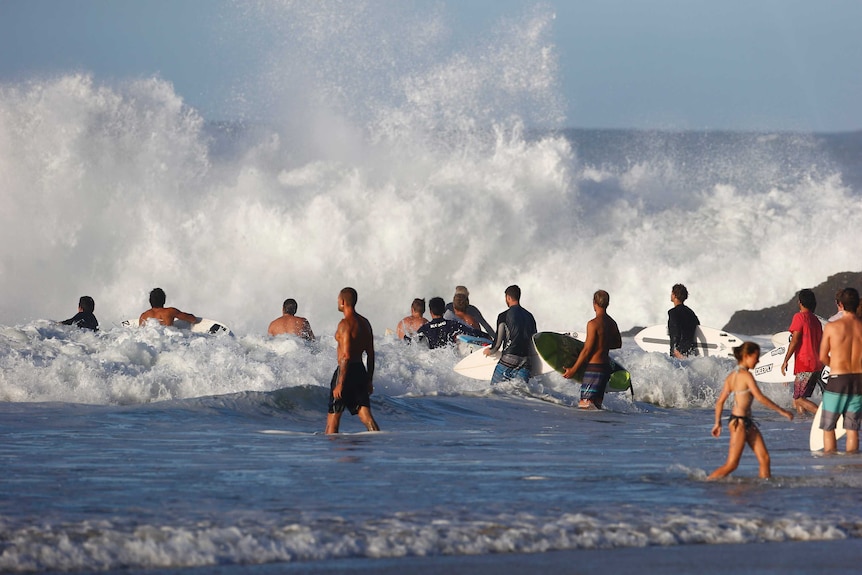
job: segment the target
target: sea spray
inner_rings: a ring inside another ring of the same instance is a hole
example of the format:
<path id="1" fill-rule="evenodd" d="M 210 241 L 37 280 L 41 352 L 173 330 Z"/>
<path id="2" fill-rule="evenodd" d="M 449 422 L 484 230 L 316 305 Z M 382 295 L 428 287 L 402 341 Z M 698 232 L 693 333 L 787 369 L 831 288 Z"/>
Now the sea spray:
<path id="1" fill-rule="evenodd" d="M 294 297 L 318 334 L 332 333 L 337 322 L 336 295 L 347 284 L 359 290 L 359 307 L 381 335 L 407 313 L 412 297 L 450 296 L 456 284 L 468 285 L 472 302 L 491 318 L 504 308 L 503 289 L 516 282 L 543 330 L 579 330 L 591 316 L 590 295 L 599 287 L 612 293 L 610 311 L 623 328 L 663 322 L 671 284 L 687 283 L 692 303 L 704 324 L 720 327 L 736 309 L 765 307 L 832 273 L 857 267 L 855 255 L 838 240 L 862 223 L 862 207 L 816 138 L 784 135 L 596 133 L 562 132 L 553 43 L 548 39 L 554 16 L 540 7 L 499 23 L 484 36 L 449 48 L 444 12 L 402 7 L 403 25 L 423 21 L 422 31 L 401 48 L 372 40 L 378 31 L 396 37 L 402 30 L 382 4 L 359 3 L 353 8 L 279 2 L 263 12 L 272 27 L 292 32 L 281 42 L 262 43 L 261 67 L 248 82 L 249 90 L 286 104 L 243 122 L 206 123 L 166 81 L 154 78 L 106 83 L 85 74 L 42 78 L 0 87 L 0 171 L 4 180 L 0 265 L 6 296 L 0 306 L 0 323 L 8 325 L 72 316 L 79 295 L 93 295 L 101 323 L 115 323 L 146 310 L 148 290 L 159 285 L 168 293 L 168 305 L 228 323 L 237 335 L 263 333 L 286 297 Z M 260 24 L 260 13 L 253 11 L 241 25 Z"/>

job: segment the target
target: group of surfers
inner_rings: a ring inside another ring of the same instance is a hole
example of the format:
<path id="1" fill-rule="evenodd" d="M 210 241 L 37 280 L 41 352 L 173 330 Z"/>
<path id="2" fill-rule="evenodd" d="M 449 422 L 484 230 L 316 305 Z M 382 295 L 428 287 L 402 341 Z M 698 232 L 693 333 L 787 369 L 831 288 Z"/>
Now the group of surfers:
<path id="1" fill-rule="evenodd" d="M 824 327 L 814 313 L 816 302 L 812 290 L 801 290 L 798 295 L 799 312 L 794 315 L 790 326 L 791 338 L 781 372 L 786 371 L 790 358 L 795 356 L 794 406 L 799 413 L 817 410 L 809 398 L 814 389 L 812 382 L 825 365 L 831 371 L 823 393 L 821 426 L 826 453 L 837 451 L 836 425 L 843 415 L 847 452 L 857 452 L 862 414 L 862 318 L 859 293 L 855 288 L 845 288 L 836 293 L 837 312 Z M 520 305 L 521 289 L 513 284 L 503 292 L 507 309 L 498 315 L 495 330 L 470 302 L 467 288 L 459 285 L 448 307 L 439 296 L 430 300 L 431 321 L 424 318 L 424 300 L 414 299 L 410 315 L 398 322 L 397 335 L 406 340 L 425 339 L 431 348 L 451 343 L 458 333 L 490 336 L 492 343 L 484 350 L 487 355 L 502 351 L 492 378 L 492 385 L 510 379 L 529 379 L 532 337 L 537 331 L 534 316 Z M 357 416 L 370 432 L 380 430 L 370 408 L 375 361 L 371 322 L 356 312 L 357 290 L 347 287 L 338 292 L 337 305 L 343 316 L 336 329 L 337 365 L 330 384 L 326 434 L 337 433 L 344 409 Z M 760 348 L 755 342 L 745 342 L 733 350 L 739 365 L 725 380 L 716 404 L 712 436 L 721 436 L 721 417 L 727 398 L 734 396 L 729 422 L 730 442 L 727 462 L 710 474 L 709 479 L 724 477 L 736 469 L 746 444 L 751 447 L 759 461 L 759 476 L 767 479 L 771 475 L 768 451 L 750 410 L 754 399 L 792 420 L 793 413 L 780 407 L 762 393 L 750 371 L 759 362 Z M 568 378 L 583 369 L 579 409 L 600 409 L 611 371 L 609 352 L 623 345 L 616 321 L 606 312 L 611 298 L 606 290 L 596 290 L 592 301 L 595 317 L 588 322 L 583 351 L 563 375 Z M 696 314 L 683 304 L 689 295 L 684 285 L 676 283 L 670 292 L 674 307 L 667 312 L 671 356 L 682 358 L 697 354 L 694 332 L 699 324 Z M 297 302 L 290 298 L 283 303 L 283 315 L 269 323 L 269 335 L 289 334 L 311 340 L 315 337 L 307 319 L 296 316 Z M 165 292 L 158 287 L 150 292 L 150 308 L 139 316 L 140 325 L 153 318 L 163 325 L 172 325 L 176 319 L 197 323 L 197 317 L 165 305 Z M 61 323 L 97 330 L 93 298 L 81 296 L 77 315 Z"/>

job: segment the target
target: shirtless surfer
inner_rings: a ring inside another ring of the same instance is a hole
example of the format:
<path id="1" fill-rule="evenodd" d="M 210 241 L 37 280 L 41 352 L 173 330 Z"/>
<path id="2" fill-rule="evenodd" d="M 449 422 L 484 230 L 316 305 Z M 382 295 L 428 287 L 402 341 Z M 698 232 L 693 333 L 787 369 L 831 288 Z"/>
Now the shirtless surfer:
<path id="1" fill-rule="evenodd" d="M 609 304 L 609 293 L 603 290 L 599 290 L 594 293 L 593 300 L 593 306 L 596 316 L 588 322 L 585 344 L 574 365 L 568 368 L 562 375 L 566 378 L 572 378 L 581 368 L 586 367 L 581 386 L 581 397 L 578 405 L 580 409 L 600 409 L 611 372 L 609 349 L 619 349 L 622 345 L 621 335 L 616 322 L 607 313 L 607 308 Z"/>
<path id="2" fill-rule="evenodd" d="M 481 332 L 481 326 L 479 320 L 474 316 L 469 313 L 469 300 L 467 295 L 462 293 L 456 293 L 453 298 L 452 308 L 447 310 L 444 314 L 444 319 L 456 321 L 473 329 Z"/>
<path id="3" fill-rule="evenodd" d="M 139 325 L 145 325 L 150 318 L 156 318 L 163 326 L 172 326 L 177 319 L 194 324 L 198 323 L 200 320 L 191 314 L 183 312 L 173 307 L 165 308 L 166 294 L 161 288 L 155 288 L 150 292 L 149 299 L 151 309 L 144 312 L 140 315 L 139 321 Z"/>
<path id="4" fill-rule="evenodd" d="M 824 325 L 820 349 L 820 361 L 830 367 L 830 376 L 823 395 L 822 404 L 823 410 L 820 426 L 824 433 L 824 452 L 834 452 L 838 449 L 835 430 L 839 416 L 844 415 L 844 428 L 846 432 L 846 452 L 851 453 L 858 452 L 860 423 L 862 425 L 862 320 L 853 313 L 844 313 L 841 317 Z M 846 288 L 839 296 L 843 310 L 856 310 L 859 305 L 859 294 L 855 288 Z"/>
<path id="5" fill-rule="evenodd" d="M 421 326 L 428 322 L 424 315 L 426 307 L 425 300 L 421 298 L 416 298 L 412 301 L 411 308 L 411 315 L 403 318 L 398 324 L 396 329 L 397 335 L 399 340 L 405 340 L 409 342 L 417 332 Z"/>
<path id="6" fill-rule="evenodd" d="M 268 334 L 274 336 L 284 334 L 294 335 L 310 341 L 314 340 L 314 335 L 309 322 L 306 318 L 296 316 L 298 305 L 295 299 L 289 298 L 283 302 L 283 315 L 270 323 L 268 329 Z"/>
<path id="7" fill-rule="evenodd" d="M 355 289 L 346 286 L 338 295 L 338 310 L 343 312 L 344 317 L 337 326 L 336 334 L 338 367 L 333 375 L 330 385 L 331 389 L 325 434 L 338 434 L 341 416 L 345 408 L 358 417 L 369 431 L 379 431 L 379 427 L 373 417 L 370 406 L 370 396 L 373 392 L 373 377 L 375 365 L 375 357 L 372 328 L 367 319 L 355 312 L 355 307 L 358 297 Z M 366 354 L 367 369 L 362 360 L 362 353 Z"/>

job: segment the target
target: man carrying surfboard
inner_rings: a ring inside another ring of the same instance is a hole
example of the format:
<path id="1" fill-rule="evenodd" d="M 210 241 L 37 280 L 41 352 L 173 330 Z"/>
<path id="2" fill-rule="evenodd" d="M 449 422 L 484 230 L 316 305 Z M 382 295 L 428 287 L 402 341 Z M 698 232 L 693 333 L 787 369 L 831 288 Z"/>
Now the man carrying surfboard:
<path id="1" fill-rule="evenodd" d="M 358 297 L 356 290 L 346 286 L 338 295 L 338 310 L 343 312 L 344 318 L 339 322 L 336 332 L 338 366 L 332 378 L 325 434 L 338 434 L 341 417 L 345 408 L 358 417 L 369 431 L 379 431 L 379 427 L 372 415 L 370 405 L 370 396 L 373 392 L 373 377 L 375 366 L 375 354 L 373 342 L 373 334 L 370 322 L 354 310 Z M 367 368 L 362 359 L 363 353 L 366 355 Z"/>
<path id="2" fill-rule="evenodd" d="M 502 348 L 502 354 L 491 380 L 491 385 L 513 379 L 521 379 L 528 382 L 531 372 L 531 362 L 530 357 L 533 347 L 532 336 L 537 333 L 536 323 L 532 314 L 520 306 L 521 289 L 516 285 L 511 285 L 505 289 L 505 299 L 508 309 L 498 315 L 496 333 L 493 344 L 483 350 L 486 356 L 490 355 Z"/>
<path id="3" fill-rule="evenodd" d="M 844 427 L 846 431 L 846 452 L 851 453 L 858 452 L 859 440 L 859 430 L 862 425 L 862 320 L 853 313 L 845 313 L 839 318 L 824 325 L 819 355 L 820 362 L 830 367 L 830 374 L 822 400 L 823 410 L 820 426 L 824 434 L 824 452 L 834 452 L 838 449 L 835 430 L 839 416 L 844 415 Z M 859 294 L 855 288 L 847 288 L 839 295 L 844 310 L 856 310 L 859 305 Z"/>
<path id="4" fill-rule="evenodd" d="M 564 372 L 563 376 L 568 379 L 574 377 L 576 373 L 585 368 L 581 386 L 581 397 L 578 405 L 579 409 L 601 409 L 606 388 L 612 372 L 609 353 L 610 349 L 619 349 L 622 345 L 622 340 L 617 324 L 606 312 L 609 305 L 609 294 L 604 290 L 599 290 L 594 293 L 593 300 L 593 306 L 596 316 L 587 323 L 587 332 L 584 347 L 579 354 L 575 363 Z"/>
<path id="5" fill-rule="evenodd" d="M 820 321 L 814 313 L 817 305 L 816 297 L 813 291 L 809 289 L 803 289 L 798 293 L 797 300 L 799 311 L 793 316 L 790 327 L 791 337 L 781 369 L 781 375 L 785 374 L 790 359 L 795 355 L 793 404 L 800 415 L 805 411 L 816 413 L 817 407 L 809 398 L 813 392 L 817 379 L 812 377 L 824 367 L 819 358 L 822 335 L 822 329 Z"/>
<path id="6" fill-rule="evenodd" d="M 145 325 L 150 318 L 156 318 L 162 326 L 172 326 L 177 318 L 190 324 L 197 324 L 200 320 L 192 314 L 186 313 L 172 307 L 168 308 L 164 307 L 166 300 L 166 293 L 160 288 L 155 288 L 150 292 L 149 299 L 151 309 L 142 313 L 139 318 L 139 325 Z"/>
<path id="7" fill-rule="evenodd" d="M 688 296 L 687 288 L 682 284 L 675 284 L 672 288 L 671 301 L 675 306 L 668 311 L 668 333 L 670 341 L 670 355 L 678 359 L 684 359 L 691 355 L 698 355 L 698 351 L 695 336 L 696 330 L 699 325 L 699 320 L 694 311 L 687 307 L 684 303 Z"/>

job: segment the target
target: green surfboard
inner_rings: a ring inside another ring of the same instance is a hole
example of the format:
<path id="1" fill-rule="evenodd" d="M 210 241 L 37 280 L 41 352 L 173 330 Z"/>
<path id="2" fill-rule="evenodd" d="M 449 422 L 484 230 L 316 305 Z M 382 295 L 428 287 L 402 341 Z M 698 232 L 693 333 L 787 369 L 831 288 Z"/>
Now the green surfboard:
<path id="1" fill-rule="evenodd" d="M 584 343 L 568 335 L 552 332 L 540 332 L 532 336 L 538 353 L 554 370 L 563 373 L 567 367 L 572 366 L 583 349 Z M 622 366 L 612 359 L 610 359 L 612 374 L 606 391 L 620 392 L 631 389 L 631 374 Z M 575 373 L 574 379 L 579 382 L 583 380 L 584 368 Z"/>

